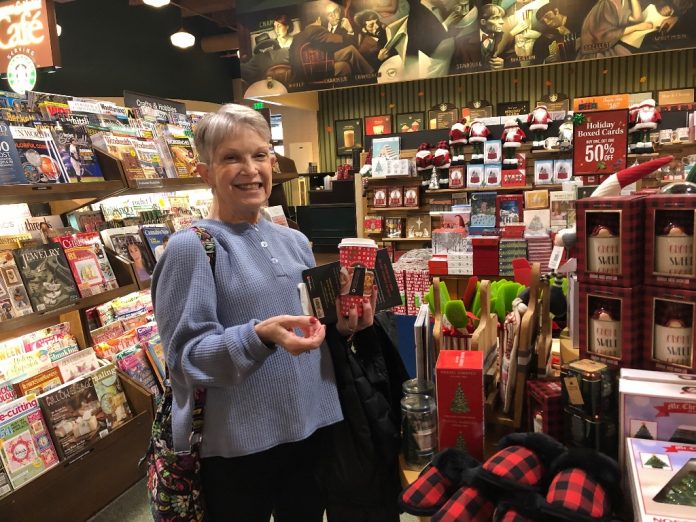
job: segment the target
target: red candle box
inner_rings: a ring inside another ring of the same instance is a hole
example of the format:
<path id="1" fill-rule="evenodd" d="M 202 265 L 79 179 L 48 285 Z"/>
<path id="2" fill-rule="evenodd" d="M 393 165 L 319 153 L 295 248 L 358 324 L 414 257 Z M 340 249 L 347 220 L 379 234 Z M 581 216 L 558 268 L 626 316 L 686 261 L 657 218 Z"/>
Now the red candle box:
<path id="1" fill-rule="evenodd" d="M 646 284 L 696 290 L 696 276 L 694 232 L 696 225 L 696 198 L 692 195 L 653 194 L 646 198 L 646 219 L 645 242 L 646 254 L 644 263 Z"/>
<path id="2" fill-rule="evenodd" d="M 696 346 L 694 342 L 694 326 L 696 322 L 696 292 L 680 289 L 645 286 L 644 322 L 645 368 L 653 370 L 663 370 L 682 373 L 696 373 L 696 360 L 694 353 Z"/>
<path id="3" fill-rule="evenodd" d="M 581 199 L 576 202 L 577 220 L 578 278 L 581 283 L 599 283 L 611 286 L 631 287 L 642 282 L 644 258 L 643 251 L 645 196 L 624 196 L 589 198 Z"/>
<path id="4" fill-rule="evenodd" d="M 388 195 L 388 207 L 403 207 L 403 187 L 399 186 L 392 186 L 387 190 L 389 190 Z"/>
<path id="5" fill-rule="evenodd" d="M 405 186 L 403 189 L 403 206 L 409 208 L 419 208 L 419 186 Z"/>
<path id="6" fill-rule="evenodd" d="M 527 387 L 527 409 L 529 417 L 528 421 L 530 431 L 546 433 L 557 440 L 561 441 L 563 436 L 563 423 L 561 395 L 561 385 L 559 381 L 543 380 L 529 380 L 526 385 Z"/>
<path id="7" fill-rule="evenodd" d="M 387 201 L 388 187 L 383 186 L 379 186 L 374 188 L 372 202 L 372 206 L 378 208 L 383 208 L 387 207 Z"/>
<path id="8" fill-rule="evenodd" d="M 627 367 L 640 368 L 643 360 L 643 302 L 644 288 L 640 286 L 628 288 L 581 284 L 579 299 L 579 315 L 581 323 L 579 331 L 580 357 L 595 360 L 614 368 Z"/>
<path id="9" fill-rule="evenodd" d="M 477 459 L 483 460 L 484 421 L 483 414 L 483 352 L 477 351 L 441 350 L 436 365 L 436 393 L 438 409 L 438 433 L 440 450 L 450 447 L 464 449 Z"/>

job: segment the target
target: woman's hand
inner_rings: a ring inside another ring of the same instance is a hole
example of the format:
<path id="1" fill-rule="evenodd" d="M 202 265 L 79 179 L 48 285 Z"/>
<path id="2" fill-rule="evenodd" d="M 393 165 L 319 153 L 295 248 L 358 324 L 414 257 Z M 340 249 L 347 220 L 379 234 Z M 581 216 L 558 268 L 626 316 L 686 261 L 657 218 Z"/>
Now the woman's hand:
<path id="1" fill-rule="evenodd" d="M 369 327 L 373 324 L 375 310 L 378 290 L 374 284 L 371 296 L 363 298 L 363 314 L 359 318 L 356 306 L 351 307 L 348 316 L 343 316 L 341 312 L 340 302 L 340 298 L 336 298 L 336 307 L 338 320 L 336 326 L 338 332 L 345 337 L 349 337 L 357 332 Z"/>
<path id="2" fill-rule="evenodd" d="M 320 347 L 325 337 L 325 327 L 314 316 L 300 316 L 282 315 L 269 318 L 260 322 L 255 326 L 255 330 L 260 339 L 265 343 L 273 343 L 283 348 L 291 354 L 296 355 Z M 301 331 L 303 336 L 298 335 L 297 330 Z"/>

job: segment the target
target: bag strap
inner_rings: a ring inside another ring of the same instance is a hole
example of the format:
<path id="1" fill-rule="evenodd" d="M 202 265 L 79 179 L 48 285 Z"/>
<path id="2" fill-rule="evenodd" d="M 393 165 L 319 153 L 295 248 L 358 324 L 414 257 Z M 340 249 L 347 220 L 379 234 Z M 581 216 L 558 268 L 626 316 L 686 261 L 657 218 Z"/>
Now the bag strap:
<path id="1" fill-rule="evenodd" d="M 194 391 L 194 405 L 192 417 L 192 429 L 190 441 L 191 445 L 191 452 L 198 452 L 202 436 L 206 398 L 206 388 L 196 388 Z M 215 271 L 216 254 L 215 249 L 215 243 L 213 237 L 205 228 L 194 226 L 190 228 L 197 234 L 208 257 L 213 275 Z"/>

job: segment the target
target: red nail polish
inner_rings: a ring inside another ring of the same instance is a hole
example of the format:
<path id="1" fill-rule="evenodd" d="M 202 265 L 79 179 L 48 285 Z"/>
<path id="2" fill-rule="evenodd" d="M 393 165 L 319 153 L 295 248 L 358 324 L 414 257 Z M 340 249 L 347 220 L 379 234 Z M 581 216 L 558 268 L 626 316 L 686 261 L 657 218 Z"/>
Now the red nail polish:
<path id="1" fill-rule="evenodd" d="M 317 320 L 314 316 L 310 317 L 310 324 L 316 324 Z"/>

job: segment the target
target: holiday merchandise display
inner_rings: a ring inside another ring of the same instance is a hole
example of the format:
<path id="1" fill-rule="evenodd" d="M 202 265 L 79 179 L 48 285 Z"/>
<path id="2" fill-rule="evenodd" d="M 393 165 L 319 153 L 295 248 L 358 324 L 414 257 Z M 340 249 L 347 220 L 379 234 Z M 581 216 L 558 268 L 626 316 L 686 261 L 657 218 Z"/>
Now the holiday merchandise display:
<path id="1" fill-rule="evenodd" d="M 486 142 L 491 134 L 491 132 L 485 123 L 479 119 L 474 119 L 472 122 L 469 130 L 468 141 L 473 147 L 473 152 L 470 161 L 472 163 L 484 163 L 484 147 Z"/>
<path id="2" fill-rule="evenodd" d="M 655 100 L 651 99 L 647 99 L 642 101 L 630 115 L 632 118 L 632 129 L 635 136 L 635 146 L 633 150 L 636 154 L 652 153 L 654 150 L 653 144 L 650 138 L 650 133 L 656 129 L 661 121 L 661 115 L 659 110 L 656 106 Z"/>
<path id="3" fill-rule="evenodd" d="M 501 137 L 504 154 L 503 169 L 515 169 L 519 167 L 517 158 L 516 157 L 516 151 L 521 146 L 522 142 L 526 141 L 526 136 L 520 127 L 518 119 L 510 119 L 506 121 Z"/>
<path id="4" fill-rule="evenodd" d="M 543 149 L 545 146 L 545 139 L 549 124 L 552 120 L 546 105 L 541 104 L 536 106 L 533 111 L 529 113 L 526 122 L 530 131 L 532 134 L 532 151 Z"/>
<path id="5" fill-rule="evenodd" d="M 461 120 L 452 125 L 449 134 L 449 144 L 452 151 L 452 165 L 463 165 L 465 162 L 464 147 L 468 142 L 468 138 L 470 130 L 465 120 Z"/>

